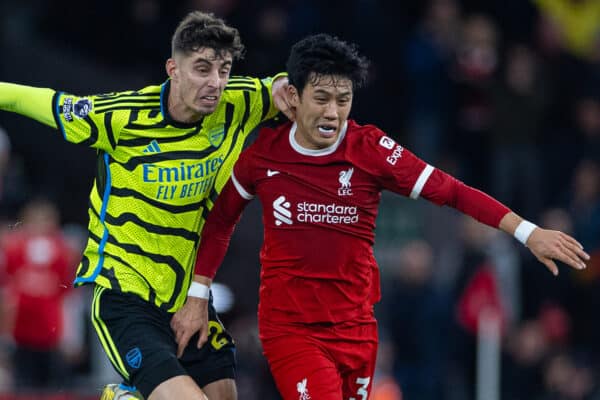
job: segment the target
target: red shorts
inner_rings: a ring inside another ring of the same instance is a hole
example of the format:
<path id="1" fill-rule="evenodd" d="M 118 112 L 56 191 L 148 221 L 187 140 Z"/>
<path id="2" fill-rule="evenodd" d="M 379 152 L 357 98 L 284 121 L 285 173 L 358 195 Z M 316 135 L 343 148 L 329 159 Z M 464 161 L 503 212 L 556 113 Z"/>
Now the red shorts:
<path id="1" fill-rule="evenodd" d="M 321 325 L 306 327 L 304 331 L 291 332 L 287 330 L 284 334 L 276 335 L 271 330 L 267 336 L 261 334 L 264 353 L 279 391 L 284 400 L 368 400 L 372 382 L 377 350 L 377 323 L 371 323 L 349 326 L 336 325 L 327 327 Z"/>

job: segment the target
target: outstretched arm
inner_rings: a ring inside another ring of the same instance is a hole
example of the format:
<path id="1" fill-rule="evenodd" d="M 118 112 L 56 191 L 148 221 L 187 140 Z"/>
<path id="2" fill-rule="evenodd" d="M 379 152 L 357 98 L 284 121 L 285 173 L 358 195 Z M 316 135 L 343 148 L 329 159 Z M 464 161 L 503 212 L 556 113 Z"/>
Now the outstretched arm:
<path id="1" fill-rule="evenodd" d="M 543 229 L 523 219 L 497 200 L 486 194 L 461 182 L 449 175 L 439 170 L 435 169 L 423 187 L 422 196 L 438 204 L 451 206 L 487 225 L 500 229 L 516 238 L 529 248 L 539 261 L 543 263 L 554 275 L 558 275 L 558 268 L 553 260 L 557 260 L 577 269 L 585 269 L 585 262 L 590 258 L 578 241 L 563 232 Z"/>
<path id="2" fill-rule="evenodd" d="M 57 128 L 52 109 L 54 90 L 46 88 L 40 88 L 4 82 L 0 82 L 0 109 L 5 111 L 14 112 L 36 120 L 53 128 Z"/>
<path id="3" fill-rule="evenodd" d="M 230 180 L 224 187 L 208 217 L 202 232 L 200 245 L 197 256 L 194 279 L 191 285 L 186 302 L 182 308 L 175 313 L 171 321 L 171 327 L 175 334 L 178 345 L 178 357 L 181 356 L 190 339 L 196 332 L 200 333 L 197 346 L 201 347 L 208 339 L 208 313 L 209 289 L 213 278 L 225 255 L 236 224 L 249 200 L 242 198 Z"/>

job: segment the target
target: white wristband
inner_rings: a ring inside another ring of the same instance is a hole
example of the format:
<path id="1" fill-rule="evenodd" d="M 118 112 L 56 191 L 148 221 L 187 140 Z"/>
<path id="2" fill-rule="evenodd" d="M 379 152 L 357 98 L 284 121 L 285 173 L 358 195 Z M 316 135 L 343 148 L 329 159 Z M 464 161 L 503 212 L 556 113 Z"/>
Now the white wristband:
<path id="1" fill-rule="evenodd" d="M 188 291 L 187 296 L 190 296 L 209 300 L 210 289 L 208 286 L 198 282 L 192 281 L 192 282 Z"/>
<path id="2" fill-rule="evenodd" d="M 535 228 L 537 228 L 537 225 L 525 220 L 523 220 L 517 227 L 515 230 L 514 235 L 515 238 L 525 245 L 529 237 Z"/>

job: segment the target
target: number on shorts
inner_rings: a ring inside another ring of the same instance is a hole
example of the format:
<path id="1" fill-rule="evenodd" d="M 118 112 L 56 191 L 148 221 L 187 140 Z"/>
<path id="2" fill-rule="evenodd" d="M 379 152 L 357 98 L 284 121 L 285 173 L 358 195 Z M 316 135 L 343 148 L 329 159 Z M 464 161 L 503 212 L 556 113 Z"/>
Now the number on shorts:
<path id="1" fill-rule="evenodd" d="M 361 396 L 360 397 L 360 400 L 366 400 L 368 397 L 368 391 L 367 389 L 370 382 L 370 377 L 366 377 L 362 378 L 358 377 L 356 381 L 357 385 L 358 384 L 362 386 L 357 390 L 357 395 Z M 348 400 L 356 400 L 356 398 L 352 397 Z"/>
<path id="2" fill-rule="evenodd" d="M 209 332 L 209 336 L 212 336 L 211 345 L 217 350 L 221 349 L 224 346 L 229 343 L 228 339 L 225 337 L 219 337 L 219 335 L 223 333 L 223 328 L 220 323 L 216 321 L 210 320 L 208 326 Z"/>

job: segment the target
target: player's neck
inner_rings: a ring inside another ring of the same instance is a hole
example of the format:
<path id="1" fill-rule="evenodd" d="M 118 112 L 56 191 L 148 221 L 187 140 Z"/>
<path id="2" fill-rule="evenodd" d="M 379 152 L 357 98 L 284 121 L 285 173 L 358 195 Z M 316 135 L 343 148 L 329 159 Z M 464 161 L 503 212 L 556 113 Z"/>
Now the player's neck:
<path id="1" fill-rule="evenodd" d="M 167 107 L 169 115 L 174 121 L 182 123 L 195 123 L 201 120 L 205 116 L 190 108 L 182 101 L 178 97 L 176 90 L 171 86 L 168 98 L 168 102 Z"/>
<path id="2" fill-rule="evenodd" d="M 205 115 L 198 113 L 191 109 L 186 106 L 185 104 L 176 102 L 169 98 L 168 110 L 170 117 L 174 120 L 178 122 L 185 123 L 194 123 L 200 121 Z"/>

